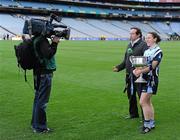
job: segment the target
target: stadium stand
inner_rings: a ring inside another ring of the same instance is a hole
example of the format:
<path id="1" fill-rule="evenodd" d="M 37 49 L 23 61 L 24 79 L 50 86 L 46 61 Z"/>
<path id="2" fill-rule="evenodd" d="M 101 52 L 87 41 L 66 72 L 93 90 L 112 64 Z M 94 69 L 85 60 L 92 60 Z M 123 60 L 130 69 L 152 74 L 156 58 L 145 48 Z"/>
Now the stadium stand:
<path id="1" fill-rule="evenodd" d="M 50 3 L 47 1 L 27 1 L 15 0 L 17 1 L 9 0 L 0 0 L 0 9 L 2 12 L 0 15 L 0 23 L 0 38 L 2 38 L 5 34 L 10 33 L 12 36 L 17 35 L 21 35 L 24 22 L 26 18 L 40 17 L 44 18 L 50 13 L 54 11 L 58 14 L 64 15 L 62 22 L 67 25 L 71 28 L 71 39 L 87 39 L 96 40 L 104 37 L 110 40 L 125 40 L 129 38 L 129 29 L 134 26 L 141 27 L 144 36 L 148 31 L 154 31 L 161 35 L 162 38 L 166 40 L 170 38 L 174 34 L 178 36 L 180 35 L 180 25 L 179 21 L 180 17 L 177 11 L 180 11 L 179 5 L 175 6 L 175 10 L 163 10 L 162 5 L 158 6 L 151 5 L 153 6 L 140 5 L 140 9 L 138 4 L 135 8 L 135 6 L 128 3 L 123 4 L 103 3 L 99 2 L 77 1 L 64 1 L 63 3 L 55 1 Z M 171 7 L 172 9 L 172 5 L 167 5 L 167 9 Z M 26 14 L 28 10 L 29 14 Z M 148 8 L 148 10 L 143 8 Z"/>

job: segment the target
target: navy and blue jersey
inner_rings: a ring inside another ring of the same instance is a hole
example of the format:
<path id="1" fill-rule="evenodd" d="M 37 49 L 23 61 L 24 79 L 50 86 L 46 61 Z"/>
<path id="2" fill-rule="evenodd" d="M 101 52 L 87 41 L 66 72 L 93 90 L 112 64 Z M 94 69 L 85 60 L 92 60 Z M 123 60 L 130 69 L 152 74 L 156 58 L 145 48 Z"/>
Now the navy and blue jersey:
<path id="1" fill-rule="evenodd" d="M 147 84 L 144 84 L 142 87 L 142 91 L 148 93 L 156 94 L 158 86 L 158 81 L 159 69 L 159 65 L 162 59 L 163 54 L 162 51 L 158 45 L 154 45 L 156 46 L 150 48 L 144 52 L 144 56 L 147 57 L 148 66 L 152 68 L 152 62 L 154 61 L 158 61 L 158 64 L 155 69 L 151 69 L 149 73 L 145 74 L 143 74 L 143 77 L 147 80 Z"/>
<path id="2" fill-rule="evenodd" d="M 144 56 L 147 57 L 148 66 L 151 66 L 153 61 L 158 61 L 158 64 L 155 69 L 149 72 L 148 75 L 152 74 L 151 73 L 155 76 L 158 76 L 159 72 L 159 65 L 161 61 L 162 57 L 163 56 L 162 51 L 158 45 L 153 46 L 155 47 L 150 48 L 144 52 Z"/>

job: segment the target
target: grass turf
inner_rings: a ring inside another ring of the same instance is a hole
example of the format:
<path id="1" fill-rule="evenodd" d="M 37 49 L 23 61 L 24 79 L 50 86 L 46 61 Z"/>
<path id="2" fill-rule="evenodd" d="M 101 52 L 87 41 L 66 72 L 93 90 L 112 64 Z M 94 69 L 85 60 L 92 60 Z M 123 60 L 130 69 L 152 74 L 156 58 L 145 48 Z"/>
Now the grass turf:
<path id="1" fill-rule="evenodd" d="M 179 85 L 180 77 L 179 73 L 180 67 L 180 55 L 178 54 L 180 51 L 179 42 L 162 42 L 161 45 L 164 55 L 160 69 L 160 80 L 159 89 L 157 95 L 153 97 L 153 103 L 155 108 L 156 128 L 157 129 L 146 135 L 139 134 L 140 119 L 130 120 L 125 120 L 124 116 L 128 114 L 128 103 L 126 94 L 122 93 L 124 86 L 124 71 L 119 73 L 112 73 L 112 66 L 120 63 L 123 58 L 124 52 L 128 42 L 124 41 L 64 41 L 59 45 L 56 57 L 57 63 L 57 71 L 54 73 L 53 84 L 50 100 L 47 110 L 48 120 L 48 126 L 54 129 L 53 133 L 43 135 L 37 134 L 33 134 L 30 128 L 31 113 L 33 98 L 33 90 L 24 81 L 23 72 L 18 70 L 13 48 L 13 45 L 19 43 L 12 41 L 0 41 L 0 140 L 30 140 L 34 139 L 43 140 L 117 140 L 169 140 L 176 140 L 180 139 L 180 107 L 179 109 L 180 97 Z M 32 87 L 32 72 L 28 72 L 28 80 Z"/>

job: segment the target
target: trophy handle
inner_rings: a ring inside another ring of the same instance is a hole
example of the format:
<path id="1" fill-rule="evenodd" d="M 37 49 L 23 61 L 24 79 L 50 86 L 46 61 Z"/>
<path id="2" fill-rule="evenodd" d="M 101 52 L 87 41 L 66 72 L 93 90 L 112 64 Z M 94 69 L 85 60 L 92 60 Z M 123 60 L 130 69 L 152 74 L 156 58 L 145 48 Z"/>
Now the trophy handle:
<path id="1" fill-rule="evenodd" d="M 133 59 L 133 57 L 135 56 L 130 56 L 129 59 L 132 65 Z"/>

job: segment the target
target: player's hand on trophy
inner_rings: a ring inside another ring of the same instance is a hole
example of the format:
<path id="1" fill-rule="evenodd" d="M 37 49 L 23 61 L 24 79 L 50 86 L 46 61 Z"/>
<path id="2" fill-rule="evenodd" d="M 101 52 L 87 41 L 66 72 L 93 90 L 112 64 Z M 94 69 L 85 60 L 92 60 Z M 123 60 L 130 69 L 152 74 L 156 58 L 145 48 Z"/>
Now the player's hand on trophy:
<path id="1" fill-rule="evenodd" d="M 142 72 L 141 69 L 137 68 L 133 70 L 133 74 L 137 77 L 139 77 Z"/>
<path id="2" fill-rule="evenodd" d="M 118 70 L 116 66 L 113 66 L 113 72 L 118 72 Z"/>

